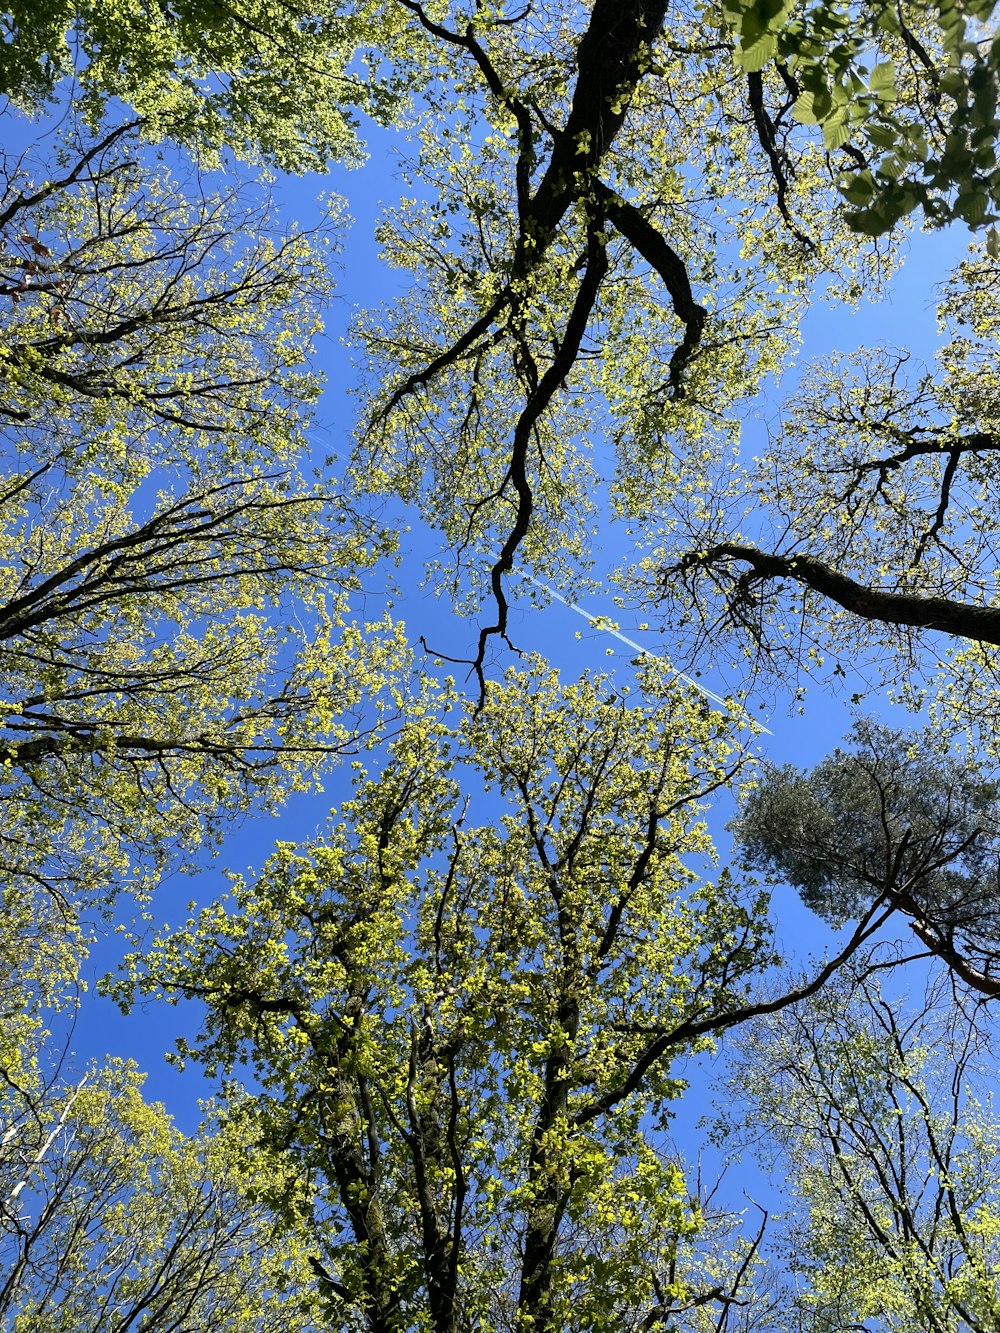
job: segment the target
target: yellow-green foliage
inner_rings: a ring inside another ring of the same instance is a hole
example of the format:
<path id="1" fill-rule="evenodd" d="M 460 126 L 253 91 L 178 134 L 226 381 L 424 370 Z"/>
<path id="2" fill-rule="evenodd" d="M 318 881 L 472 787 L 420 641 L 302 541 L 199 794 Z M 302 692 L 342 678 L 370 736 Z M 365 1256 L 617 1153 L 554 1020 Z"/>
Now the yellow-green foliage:
<path id="1" fill-rule="evenodd" d="M 961 1012 L 945 994 L 931 994 L 922 1009 L 881 992 L 874 974 L 858 970 L 805 1004 L 744 1030 L 730 1088 L 750 1105 L 745 1131 L 791 1188 L 784 1248 L 793 1284 L 786 1301 L 808 1331 L 861 1323 L 906 1333 L 933 1329 L 943 1333 L 993 1327 L 1000 1316 L 997 1293 L 1000 1125 L 990 1099 L 974 1091 L 993 1070 L 980 1064 L 987 1032 L 969 1034 L 973 1011 Z"/>
<path id="2" fill-rule="evenodd" d="M 307 170 L 357 151 L 348 113 L 349 104 L 385 111 L 386 92 L 345 71 L 359 44 L 391 38 L 391 18 L 383 17 L 376 25 L 375 6 L 358 5 L 349 13 L 324 0 L 307 12 L 267 0 L 242 1 L 234 7 L 194 0 L 151 6 L 135 0 L 78 4 L 57 0 L 14 0 L 0 16 L 0 92 L 22 108 L 35 109 L 65 92 L 71 76 L 74 95 L 94 121 L 113 98 L 125 103 L 143 122 L 146 136 L 183 142 L 211 156 L 226 148 L 246 157 L 263 157 L 287 170 Z"/>
<path id="3" fill-rule="evenodd" d="M 135 988 L 171 1001 L 193 996 L 205 1012 L 202 1034 L 179 1053 L 220 1073 L 245 1060 L 264 1091 L 243 1107 L 247 1133 L 282 1151 L 315 1189 L 314 1224 L 338 1297 L 381 1328 L 428 1327 L 446 1294 L 458 1314 L 485 1328 L 614 1328 L 655 1301 L 651 1271 L 680 1308 L 705 1278 L 693 1256 L 701 1225 L 699 1208 L 662 1135 L 670 1103 L 686 1086 L 676 1060 L 709 1045 L 713 1021 L 739 1003 L 748 979 L 771 961 L 764 902 L 744 902 L 728 878 L 703 879 L 711 848 L 699 802 L 738 768 L 724 720 L 685 690 L 649 674 L 645 690 L 623 701 L 598 677 L 564 684 L 539 661 L 489 687 L 481 710 L 466 708 L 451 687 L 428 689 L 374 777 L 359 769 L 353 798 L 340 806 L 325 837 L 304 847 L 281 844 L 257 880 L 235 879 L 230 895 L 131 959 L 132 980 L 117 989 L 127 1003 Z M 531 1272 L 528 1256 L 541 1245 L 545 1272 Z"/>
<path id="4" fill-rule="evenodd" d="M 91 134 L 72 127 L 41 175 L 25 160 L 6 182 L 0 273 L 2 411 L 0 415 L 0 756 L 4 818 L 0 838 L 0 894 L 8 937 L 33 942 L 32 986 L 71 975 L 84 941 L 72 938 L 77 912 L 129 888 L 145 892 L 166 867 L 213 845 L 224 823 L 314 784 L 320 770 L 362 729 L 377 724 L 379 696 L 403 653 L 399 629 L 386 623 L 370 632 L 351 620 L 347 593 L 388 542 L 376 529 L 362 524 L 326 481 L 299 472 L 309 414 L 320 384 L 307 364 L 329 285 L 322 243 L 330 226 L 312 236 L 276 227 L 264 183 L 253 187 L 172 172 L 126 127 Z"/>
<path id="5" fill-rule="evenodd" d="M 0 1097 L 6 1130 L 0 1150 L 0 1248 L 5 1276 L 0 1284 L 0 1317 L 14 1333 L 79 1333 L 112 1329 L 214 1328 L 231 1333 L 301 1333 L 317 1328 L 318 1303 L 312 1288 L 305 1234 L 286 1219 L 281 1226 L 252 1195 L 261 1160 L 248 1157 L 245 1144 L 226 1124 L 213 1120 L 194 1138 L 181 1135 L 162 1106 L 143 1100 L 143 1079 L 132 1064 L 118 1061 L 91 1073 L 74 1087 L 51 1084 L 44 1090 L 5 1086 Z"/>

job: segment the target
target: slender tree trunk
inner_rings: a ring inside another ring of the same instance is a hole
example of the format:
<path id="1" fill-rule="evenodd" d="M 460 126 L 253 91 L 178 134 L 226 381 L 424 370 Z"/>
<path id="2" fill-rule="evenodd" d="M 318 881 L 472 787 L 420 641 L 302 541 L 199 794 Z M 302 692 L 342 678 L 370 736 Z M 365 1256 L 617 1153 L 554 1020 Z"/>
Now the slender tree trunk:
<path id="1" fill-rule="evenodd" d="M 84 1076 L 66 1102 L 57 1121 L 25 1168 L 22 1176 L 14 1185 L 4 1202 L 4 1210 L 11 1213 L 19 1196 L 27 1186 L 31 1175 L 42 1163 L 57 1136 L 64 1126 L 74 1104 L 87 1081 L 88 1076 Z M 7 1143 L 15 1131 L 13 1126 L 5 1132 L 3 1142 Z"/>

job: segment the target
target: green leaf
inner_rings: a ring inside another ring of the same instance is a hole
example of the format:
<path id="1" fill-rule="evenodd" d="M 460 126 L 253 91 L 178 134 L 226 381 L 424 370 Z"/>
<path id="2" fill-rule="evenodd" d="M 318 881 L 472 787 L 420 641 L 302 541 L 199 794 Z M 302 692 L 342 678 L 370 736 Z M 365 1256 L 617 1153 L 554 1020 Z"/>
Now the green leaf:
<path id="1" fill-rule="evenodd" d="M 894 147 L 899 140 L 899 134 L 893 129 L 883 124 L 873 123 L 866 127 L 866 136 L 871 143 L 877 147 L 885 149 Z"/>
<path id="2" fill-rule="evenodd" d="M 890 154 L 881 159 L 876 169 L 878 175 L 893 181 L 898 180 L 905 172 L 907 164 L 898 154 Z"/>
<path id="3" fill-rule="evenodd" d="M 840 108 L 822 124 L 824 143 L 828 150 L 834 150 L 841 147 L 851 139 L 851 127 L 846 109 Z"/>
<path id="4" fill-rule="evenodd" d="M 970 190 L 959 193 L 955 203 L 955 213 L 971 225 L 976 225 L 985 220 L 988 211 L 989 201 L 985 193 L 979 190 Z"/>
<path id="5" fill-rule="evenodd" d="M 892 211 L 881 206 L 877 206 L 852 213 L 846 214 L 846 219 L 851 230 L 863 235 L 874 237 L 882 236 L 894 226 L 897 218 Z"/>
<path id="6" fill-rule="evenodd" d="M 869 78 L 869 86 L 873 92 L 878 92 L 888 90 L 895 92 L 895 69 L 893 64 L 886 62 L 875 66 Z"/>
<path id="7" fill-rule="evenodd" d="M 760 72 L 773 58 L 777 49 L 777 36 L 772 33 L 765 33 L 751 45 L 747 47 L 741 47 L 734 52 L 734 59 L 738 67 L 748 72 Z"/>
<path id="8" fill-rule="evenodd" d="M 846 173 L 841 177 L 839 187 L 846 200 L 857 207 L 863 207 L 867 205 L 877 192 L 877 186 L 870 171 L 866 170 L 862 172 L 852 174 Z"/>
<path id="9" fill-rule="evenodd" d="M 794 103 L 793 112 L 797 120 L 803 124 L 819 124 L 819 119 L 814 109 L 815 102 L 814 93 L 805 90 Z"/>

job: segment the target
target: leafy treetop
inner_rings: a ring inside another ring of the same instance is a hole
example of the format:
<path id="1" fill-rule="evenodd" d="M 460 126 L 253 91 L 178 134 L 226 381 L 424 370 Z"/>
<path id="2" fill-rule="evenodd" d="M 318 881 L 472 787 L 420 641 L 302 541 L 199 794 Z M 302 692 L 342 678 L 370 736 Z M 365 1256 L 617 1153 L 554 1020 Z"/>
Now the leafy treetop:
<path id="1" fill-rule="evenodd" d="M 347 68 L 360 41 L 385 47 L 391 40 L 391 8 L 376 19 L 377 5 L 359 3 L 348 8 L 329 0 L 304 8 L 263 0 L 242 0 L 234 6 L 214 0 L 176 0 L 154 7 L 132 0 L 114 3 L 72 3 L 68 0 L 13 0 L 0 16 L 0 93 L 30 112 L 65 94 L 70 78 L 74 102 L 96 123 L 113 98 L 137 113 L 150 137 L 184 143 L 213 155 L 224 149 L 244 157 L 261 157 L 293 172 L 314 169 L 357 151 L 349 110 L 352 105 L 385 115 L 391 98 L 379 83 Z"/>
<path id="2" fill-rule="evenodd" d="M 769 870 L 797 888 L 806 903 L 835 926 L 863 915 L 881 900 L 904 914 L 918 940 L 974 989 L 987 995 L 1000 995 L 1000 809 L 997 785 L 982 763 L 954 756 L 933 732 L 910 736 L 869 721 L 855 726 L 850 750 L 837 750 L 807 774 L 788 766 L 770 771 L 749 789 L 735 828 L 749 865 Z"/>
<path id="3" fill-rule="evenodd" d="M 109 901 L 125 887 L 146 891 L 167 866 L 213 844 L 226 822 L 315 782 L 319 771 L 377 721 L 378 697 L 403 662 L 401 631 L 387 625 L 371 636 L 350 620 L 346 597 L 388 542 L 323 480 L 309 481 L 298 469 L 308 415 L 320 385 L 306 363 L 327 291 L 321 236 L 279 230 L 265 190 L 211 184 L 194 172 L 184 190 L 128 124 L 91 134 L 74 128 L 65 137 L 58 171 L 42 177 L 27 160 L 7 164 L 0 213 L 0 303 L 6 312 L 0 337 L 0 661 L 4 682 L 0 729 L 5 820 L 0 837 L 0 886 L 7 942 L 34 940 L 61 979 L 81 941 L 74 931 L 80 909 Z"/>
<path id="4" fill-rule="evenodd" d="M 427 692 L 374 778 L 359 770 L 354 797 L 341 806 L 326 837 L 301 848 L 283 843 L 256 880 L 235 879 L 231 894 L 132 958 L 133 978 L 117 991 L 200 1000 L 204 1029 L 181 1052 L 219 1071 L 247 1061 L 262 1089 L 244 1108 L 247 1132 L 284 1156 L 313 1191 L 315 1259 L 337 1325 L 385 1333 L 407 1329 L 637 1329 L 675 1318 L 691 1329 L 724 1305 L 749 1250 L 704 1219 L 663 1136 L 669 1103 L 685 1086 L 675 1064 L 746 1010 L 748 983 L 770 960 L 764 901 L 745 900 L 725 876 L 708 883 L 695 870 L 710 849 L 698 803 L 731 778 L 740 761 L 723 737 L 727 724 L 684 690 L 649 677 L 650 697 L 620 700 L 599 677 L 564 685 L 538 662 L 490 687 L 478 713 L 463 708 L 450 688 Z M 505 811 L 484 825 L 473 822 L 484 782 Z"/>

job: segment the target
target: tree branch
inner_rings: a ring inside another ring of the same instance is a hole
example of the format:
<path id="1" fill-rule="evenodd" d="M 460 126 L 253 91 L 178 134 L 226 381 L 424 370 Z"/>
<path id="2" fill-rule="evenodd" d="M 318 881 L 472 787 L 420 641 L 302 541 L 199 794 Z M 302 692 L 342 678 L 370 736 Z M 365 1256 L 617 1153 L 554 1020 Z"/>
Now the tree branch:
<path id="1" fill-rule="evenodd" d="M 981 643 L 1000 646 L 1000 609 L 909 593 L 886 591 L 861 584 L 822 561 L 806 554 L 784 555 L 766 552 L 740 543 L 724 542 L 703 551 L 688 553 L 674 566 L 664 572 L 663 581 L 668 582 L 671 575 L 718 567 L 737 560 L 749 566 L 749 571 L 738 578 L 731 602 L 731 609 L 750 599 L 750 590 L 754 584 L 790 579 L 835 602 L 850 613 L 866 620 L 939 632 Z"/>

